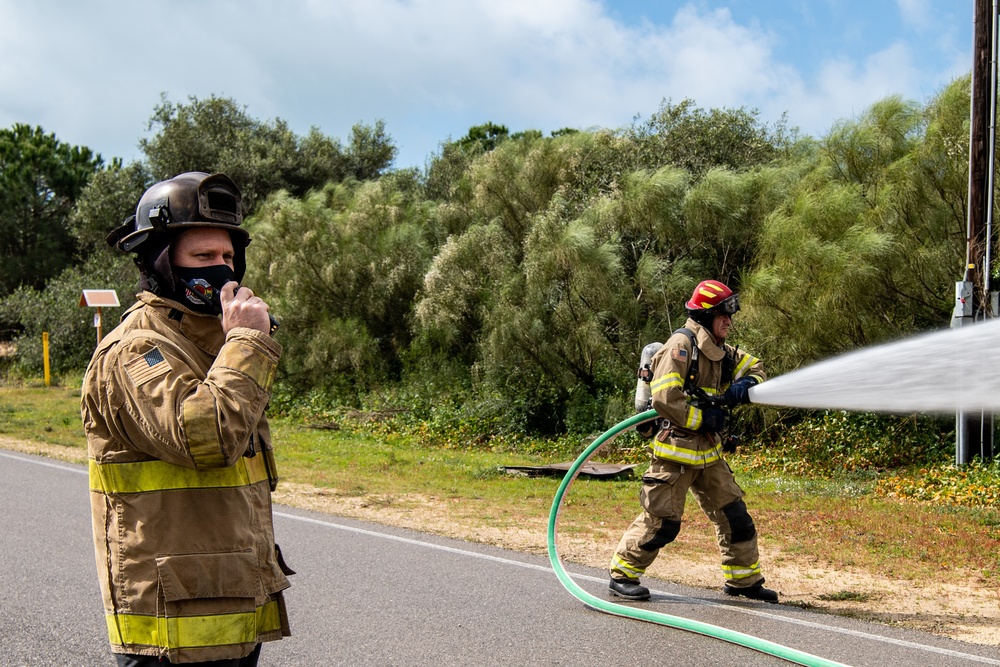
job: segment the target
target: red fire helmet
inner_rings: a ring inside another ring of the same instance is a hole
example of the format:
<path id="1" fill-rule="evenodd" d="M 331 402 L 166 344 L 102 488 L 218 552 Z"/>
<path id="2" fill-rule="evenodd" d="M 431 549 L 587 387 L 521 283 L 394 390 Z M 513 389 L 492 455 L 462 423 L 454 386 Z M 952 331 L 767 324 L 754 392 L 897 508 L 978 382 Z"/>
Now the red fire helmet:
<path id="1" fill-rule="evenodd" d="M 739 295 L 735 293 L 727 286 L 719 281 L 711 280 L 705 280 L 698 284 L 695 288 L 690 299 L 684 306 L 690 311 L 717 311 L 730 315 L 734 314 L 740 309 L 739 302 Z"/>

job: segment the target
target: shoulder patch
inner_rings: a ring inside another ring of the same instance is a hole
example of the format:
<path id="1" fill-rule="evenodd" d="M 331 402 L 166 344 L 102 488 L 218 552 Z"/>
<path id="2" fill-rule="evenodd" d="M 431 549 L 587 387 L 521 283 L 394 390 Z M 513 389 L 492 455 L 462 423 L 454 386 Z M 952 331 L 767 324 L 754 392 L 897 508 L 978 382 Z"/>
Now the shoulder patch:
<path id="1" fill-rule="evenodd" d="M 136 385 L 140 385 L 167 373 L 170 369 L 169 363 L 158 348 L 154 347 L 149 351 L 126 362 L 124 368 L 129 376 Z"/>
<path id="2" fill-rule="evenodd" d="M 676 360 L 683 361 L 687 359 L 688 353 L 686 349 L 682 348 L 676 348 L 671 351 L 671 357 Z"/>

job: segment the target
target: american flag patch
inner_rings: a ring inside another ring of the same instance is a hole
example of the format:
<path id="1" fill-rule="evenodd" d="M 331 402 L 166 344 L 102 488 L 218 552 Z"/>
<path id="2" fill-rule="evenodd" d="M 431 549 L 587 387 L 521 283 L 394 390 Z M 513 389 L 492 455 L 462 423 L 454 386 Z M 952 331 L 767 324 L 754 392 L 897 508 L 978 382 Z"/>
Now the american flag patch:
<path id="1" fill-rule="evenodd" d="M 158 348 L 153 348 L 144 354 L 133 359 L 125 363 L 124 367 L 129 376 L 136 385 L 140 385 L 164 374 L 170 370 L 170 366 Z"/>
<path id="2" fill-rule="evenodd" d="M 686 349 L 680 348 L 676 348 L 671 351 L 671 357 L 676 360 L 683 361 L 687 359 L 688 353 Z"/>

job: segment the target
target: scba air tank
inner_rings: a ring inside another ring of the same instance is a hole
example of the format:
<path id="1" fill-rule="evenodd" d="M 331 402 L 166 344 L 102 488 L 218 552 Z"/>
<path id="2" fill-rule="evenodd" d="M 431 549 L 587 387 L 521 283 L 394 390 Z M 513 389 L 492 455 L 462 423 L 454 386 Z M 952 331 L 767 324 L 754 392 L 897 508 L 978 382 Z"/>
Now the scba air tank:
<path id="1" fill-rule="evenodd" d="M 654 342 L 645 346 L 641 353 L 635 396 L 635 409 L 637 413 L 644 412 L 650 408 L 651 394 L 650 382 L 652 378 L 651 359 L 662 346 L 662 343 Z"/>

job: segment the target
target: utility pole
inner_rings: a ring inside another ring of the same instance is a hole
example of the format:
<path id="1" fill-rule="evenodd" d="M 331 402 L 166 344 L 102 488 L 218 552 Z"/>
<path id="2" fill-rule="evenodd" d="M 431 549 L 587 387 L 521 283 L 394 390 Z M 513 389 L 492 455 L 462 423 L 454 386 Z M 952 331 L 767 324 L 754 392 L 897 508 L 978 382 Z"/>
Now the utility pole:
<path id="1" fill-rule="evenodd" d="M 993 239 L 992 228 L 996 132 L 997 66 L 997 0 L 975 0 L 974 15 L 974 45 L 972 74 L 967 237 L 967 256 L 963 280 L 956 284 L 956 304 L 951 327 L 965 326 L 998 314 L 996 293 L 992 289 L 991 274 Z M 956 465 L 965 465 L 977 456 L 989 461 L 993 455 L 994 423 L 993 414 L 960 412 L 956 416 Z"/>

